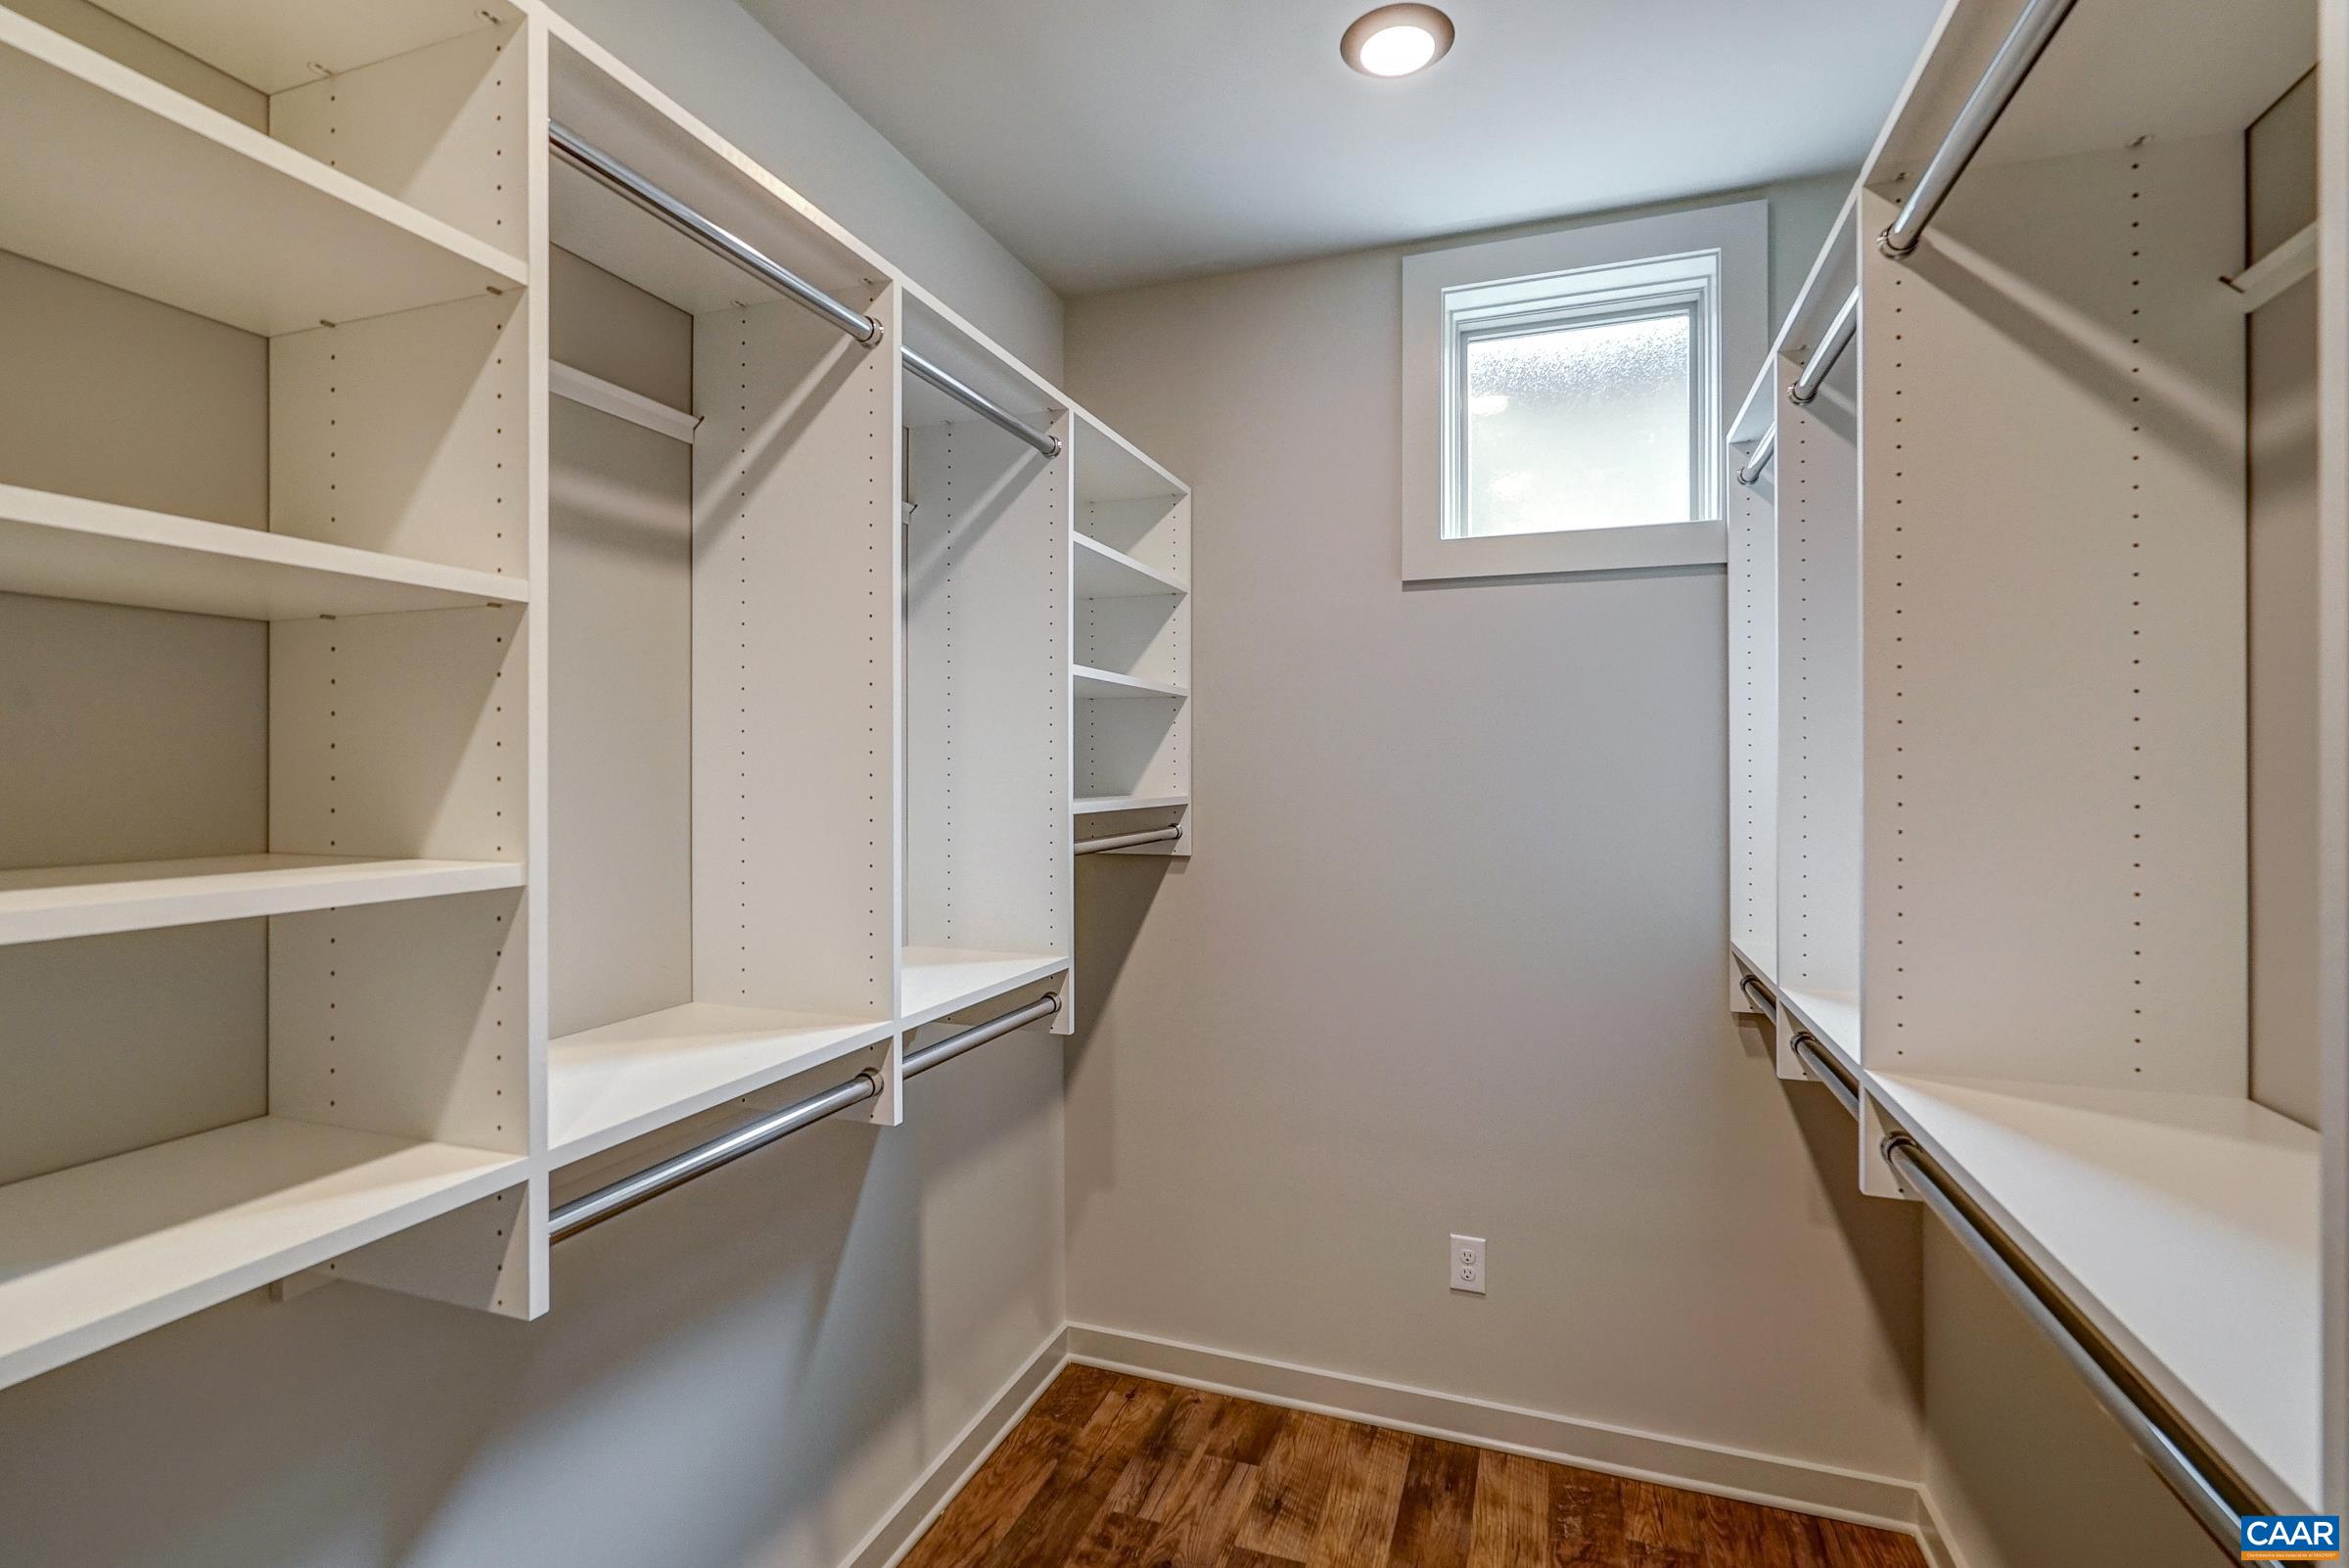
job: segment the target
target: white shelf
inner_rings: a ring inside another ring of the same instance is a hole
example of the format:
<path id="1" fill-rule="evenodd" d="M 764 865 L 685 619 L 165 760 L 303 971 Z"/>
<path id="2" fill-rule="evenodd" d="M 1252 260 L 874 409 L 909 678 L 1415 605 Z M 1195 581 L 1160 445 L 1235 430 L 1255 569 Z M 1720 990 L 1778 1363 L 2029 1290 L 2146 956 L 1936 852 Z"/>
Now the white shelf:
<path id="1" fill-rule="evenodd" d="M 0 591 L 247 619 L 277 621 L 527 602 L 528 584 L 478 571 L 412 560 L 293 536 L 0 484 Z"/>
<path id="2" fill-rule="evenodd" d="M 856 1020 L 715 1004 L 690 1003 L 553 1039 L 548 1046 L 549 1154 L 558 1165 L 583 1158 L 798 1073 L 810 1070 L 891 1038 L 892 1021 Z"/>
<path id="3" fill-rule="evenodd" d="M 988 998 L 1068 970 L 1070 961 L 1064 955 L 943 947 L 914 947 L 902 949 L 901 1026 L 908 1031 Z"/>
<path id="4" fill-rule="evenodd" d="M 528 270 L 513 256 L 13 13 L 0 8 L 0 138 L 10 150 L 0 166 L 0 248 L 267 337 L 525 286 Z"/>
<path id="5" fill-rule="evenodd" d="M 1856 992 L 1804 991 L 1781 987 L 1777 992 L 1781 1008 L 1836 1053 L 1846 1067 L 1857 1073 L 1862 1052 L 1860 1000 Z"/>
<path id="6" fill-rule="evenodd" d="M 1185 700 L 1190 694 L 1182 687 L 1079 665 L 1072 667 L 1075 694 L 1082 699 L 1157 699 Z"/>
<path id="7" fill-rule="evenodd" d="M 1730 945 L 1733 958 L 1749 973 L 1771 988 L 1775 993 L 1776 986 L 1772 964 L 1757 961 L 1757 955 L 1748 952 L 1732 939 Z"/>
<path id="8" fill-rule="evenodd" d="M 522 865 L 512 862 L 361 858 L 286 854 L 255 854 L 193 859 L 0 871 L 0 945 L 172 926 L 248 918 L 519 887 L 525 879 Z"/>
<path id="9" fill-rule="evenodd" d="M 2322 1387 L 2311 1370 L 2321 1364 L 2320 1136 L 2245 1098 L 1870 1075 L 1874 1095 L 2223 1454 L 2279 1508 L 2313 1506 L 2319 1490 Z"/>
<path id="10" fill-rule="evenodd" d="M 1121 598 L 1187 594 L 1187 586 L 1173 576 L 1082 533 L 1074 534 L 1076 593 L 1082 598 Z"/>
<path id="11" fill-rule="evenodd" d="M 442 1214 L 524 1178 L 522 1157 L 268 1117 L 253 1120 L 0 1187 L 0 1386 L 21 1380 Z"/>
<path id="12" fill-rule="evenodd" d="M 1189 806 L 1188 795 L 1161 795 L 1078 798 L 1072 802 L 1072 812 L 1077 815 L 1101 814 L 1131 811 L 1178 809 Z"/>

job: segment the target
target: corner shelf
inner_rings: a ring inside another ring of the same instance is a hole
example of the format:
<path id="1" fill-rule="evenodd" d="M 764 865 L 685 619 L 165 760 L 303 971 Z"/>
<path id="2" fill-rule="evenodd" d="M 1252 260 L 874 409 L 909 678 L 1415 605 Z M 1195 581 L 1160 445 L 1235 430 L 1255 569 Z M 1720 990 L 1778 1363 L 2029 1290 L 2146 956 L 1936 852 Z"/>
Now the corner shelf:
<path id="1" fill-rule="evenodd" d="M 1073 815 L 1103 814 L 1131 811 L 1178 809 L 1189 807 L 1189 797 L 1185 795 L 1161 795 L 1078 798 L 1072 802 Z"/>
<path id="2" fill-rule="evenodd" d="M 528 1161 L 516 1156 L 268 1116 L 0 1186 L 0 1385 L 11 1384 L 440 1215 L 524 1179 Z"/>
<path id="3" fill-rule="evenodd" d="M 1123 598 L 1188 594 L 1188 587 L 1170 575 L 1082 533 L 1074 534 L 1076 594 L 1087 598 Z"/>
<path id="4" fill-rule="evenodd" d="M 1102 699 L 1117 700 L 1147 699 L 1187 700 L 1190 694 L 1186 688 L 1084 666 L 1072 666 L 1075 695 L 1082 699 Z"/>
<path id="5" fill-rule="evenodd" d="M 278 533 L 0 484 L 0 591 L 251 620 L 279 621 L 528 602 L 529 584 L 488 573 L 392 556 Z"/>
<path id="6" fill-rule="evenodd" d="M 0 167 L 0 248 L 266 337 L 526 286 L 523 262 L 330 166 L 9 11 L 0 10 L 0 102 L 10 156 Z"/>
<path id="7" fill-rule="evenodd" d="M 1067 971 L 1071 965 L 1065 955 L 913 945 L 902 950 L 899 1026 L 908 1031 L 1003 992 Z"/>
<path id="8" fill-rule="evenodd" d="M 891 1038 L 894 1023 L 705 1003 L 690 1003 L 553 1039 L 548 1046 L 548 1156 L 558 1166 L 588 1156 L 801 1072 L 811 1070 Z"/>
<path id="9" fill-rule="evenodd" d="M 522 887 L 525 869 L 515 862 L 367 858 L 269 853 L 191 859 L 0 871 L 0 945 L 12 945 Z"/>
<path id="10" fill-rule="evenodd" d="M 1911 1133 L 2190 1421 L 2274 1501 L 2314 1505 L 2320 1488 L 2321 1386 L 2308 1370 L 2321 1361 L 2320 1135 L 2245 1098 L 1880 1074 L 1867 1079 L 1872 1097 Z"/>

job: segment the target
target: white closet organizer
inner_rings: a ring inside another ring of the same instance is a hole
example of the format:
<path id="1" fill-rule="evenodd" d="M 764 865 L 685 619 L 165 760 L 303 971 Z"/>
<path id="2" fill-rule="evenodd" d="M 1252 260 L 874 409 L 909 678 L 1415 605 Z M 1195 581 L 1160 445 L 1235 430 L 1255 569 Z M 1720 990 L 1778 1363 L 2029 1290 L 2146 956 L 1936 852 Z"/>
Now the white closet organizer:
<path id="1" fill-rule="evenodd" d="M 2342 973 L 2340 892 L 2310 869 L 2340 818 L 2341 729 L 2319 715 L 2349 622 L 2330 583 L 2340 517 L 2318 517 L 2315 317 L 2341 278 L 2315 274 L 2314 4 L 2209 9 L 2184 0 L 1958 0 L 1949 8 L 1729 438 L 1743 481 L 1731 518 L 1732 996 L 1774 1019 L 1783 1077 L 1821 1077 L 1861 1113 L 1860 1182 L 1876 1195 L 1921 1197 L 2007 1273 L 2059 1332 L 2106 1360 L 2087 1372 L 2176 1491 L 2233 1552 L 2232 1511 L 2314 1507 L 2349 1409 L 2325 1407 L 2320 1327 L 2349 1302 L 2325 1296 L 2320 1250 L 2320 1154 L 2349 1134 L 2315 1090 L 2320 1059 L 2344 1047 L 2326 979 Z M 1859 332 L 1806 403 L 1789 395 L 1856 298 Z"/>
<path id="2" fill-rule="evenodd" d="M 525 1317 L 547 1310 L 553 1185 L 639 1168 L 714 1123 L 849 1074 L 824 1109 L 901 1121 L 900 1079 L 1022 1024 L 1069 1025 L 1082 605 L 1182 596 L 1181 486 L 780 183 L 538 5 L 356 0 L 55 0 L 37 22 L 0 8 L 0 320 L 12 348 L 0 390 L 0 1385 L 19 1380 L 247 1289 L 294 1277 L 353 1279 Z M 1134 705 L 1185 708 L 1187 623 L 1105 656 L 1107 673 L 1152 683 Z M 1187 809 L 1187 713 L 1155 751 L 1117 754 L 1153 825 Z M 708 226 L 699 241 L 548 146 L 555 134 L 622 165 Z M 1080 546 L 1078 506 L 1097 492 L 1157 497 L 1155 518 Z M 1050 445 L 1049 457 L 908 370 L 908 351 Z"/>
<path id="3" fill-rule="evenodd" d="M 1077 484 L 1075 530 L 1075 810 L 1084 827 L 1085 853 L 1185 855 L 1190 853 L 1191 666 L 1189 491 L 1178 480 L 1097 421 L 1081 413 L 1076 422 Z"/>

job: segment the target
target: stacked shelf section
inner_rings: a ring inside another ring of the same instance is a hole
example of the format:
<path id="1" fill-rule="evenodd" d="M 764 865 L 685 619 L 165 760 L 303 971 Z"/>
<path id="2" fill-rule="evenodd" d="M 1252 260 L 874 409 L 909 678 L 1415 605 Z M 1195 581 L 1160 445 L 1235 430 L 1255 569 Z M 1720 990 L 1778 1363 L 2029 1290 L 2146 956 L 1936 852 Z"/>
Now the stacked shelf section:
<path id="1" fill-rule="evenodd" d="M 2015 0 L 1960 0 L 1945 18 L 1730 438 L 1739 463 L 1774 423 L 1775 462 L 1744 495 L 1732 564 L 1732 964 L 1772 992 L 1782 1074 L 1806 1075 L 1787 1043 L 1810 1035 L 1860 1085 L 1859 1182 L 1876 1196 L 1911 1196 L 1880 1151 L 1887 1135 L 1911 1137 L 2242 1490 L 2279 1512 L 2326 1505 L 2325 1435 L 2349 1429 L 2343 1390 L 2323 1393 L 2323 1323 L 2344 1314 L 2321 1238 L 2349 1224 L 2349 1204 L 2323 1213 L 2323 1170 L 2349 1130 L 2318 1085 L 2339 1072 L 2342 891 L 2311 871 L 2343 811 L 2341 731 L 2325 714 L 2349 607 L 2327 576 L 2339 449 L 2319 457 L 2317 315 L 2345 280 L 2310 266 L 2317 41 L 2310 14 L 2080 0 L 1911 254 L 1897 258 L 1875 245 L 2017 19 Z M 1857 285 L 1860 338 L 1810 406 L 1785 397 L 1807 344 Z"/>
<path id="2" fill-rule="evenodd" d="M 1171 827 L 1180 836 L 1101 853 L 1099 858 L 1122 855 L 1188 856 L 1191 852 L 1190 782 L 1192 722 L 1189 492 L 1186 485 L 1088 416 L 1077 424 L 1077 507 L 1072 542 L 1075 552 L 1075 811 L 1083 838 L 1103 838 Z"/>
<path id="3" fill-rule="evenodd" d="M 0 1376 L 11 1382 L 285 1274 L 341 1262 L 377 1283 L 528 1315 L 544 1287 L 520 1248 L 532 1132 L 528 999 L 532 593 L 524 18 L 501 6 L 350 28 L 357 6 L 253 5 L 226 16 L 123 0 L 117 58 L 1 9 L 0 332 L 12 345 L 0 405 L 0 658 L 13 677 L 0 724 Z M 249 46 L 258 26 L 278 31 L 284 59 L 266 64 Z M 396 1259 L 368 1249 L 400 1230 L 414 1235 Z"/>

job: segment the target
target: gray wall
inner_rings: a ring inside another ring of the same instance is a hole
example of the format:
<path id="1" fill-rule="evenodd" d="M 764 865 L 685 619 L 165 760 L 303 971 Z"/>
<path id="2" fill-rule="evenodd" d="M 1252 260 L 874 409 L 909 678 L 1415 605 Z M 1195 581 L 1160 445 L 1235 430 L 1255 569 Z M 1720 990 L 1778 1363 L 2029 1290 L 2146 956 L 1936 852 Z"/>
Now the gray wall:
<path id="1" fill-rule="evenodd" d="M 1190 862 L 1096 857 L 1082 871 L 1080 954 L 1087 1015 L 1069 1071 L 1070 1303 L 1076 1320 L 1880 1474 L 1916 1475 L 1916 1216 L 1855 1195 L 1849 1123 L 1821 1090 L 1780 1084 L 1727 1011 L 1725 584 L 1720 571 L 1404 589 L 1397 581 L 1400 252 L 1385 250 L 1072 302 L 1071 391 L 1194 484 L 1200 852 Z M 1811 181 L 1778 206 L 1781 302 L 1817 248 L 1844 186 Z M 1447 1291 L 1446 1235 L 1489 1238 L 1490 1296 Z"/>
<path id="2" fill-rule="evenodd" d="M 731 0 L 552 0 L 553 8 L 783 179 L 829 215 L 1048 378 L 1062 370 L 1061 303 L 1057 296 L 742 8 Z"/>

